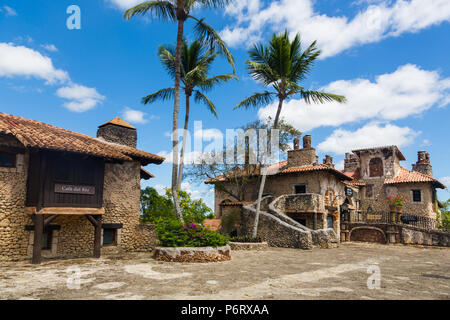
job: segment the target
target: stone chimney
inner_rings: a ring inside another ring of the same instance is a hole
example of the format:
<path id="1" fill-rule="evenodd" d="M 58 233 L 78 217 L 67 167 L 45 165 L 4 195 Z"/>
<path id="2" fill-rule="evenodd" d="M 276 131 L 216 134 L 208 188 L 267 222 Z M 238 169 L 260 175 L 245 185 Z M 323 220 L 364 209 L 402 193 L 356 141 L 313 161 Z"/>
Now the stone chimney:
<path id="1" fill-rule="evenodd" d="M 318 163 L 316 154 L 315 149 L 311 147 L 311 137 L 312 136 L 308 135 L 303 137 L 303 147 L 301 150 L 299 147 L 299 139 L 294 139 L 294 150 L 288 151 L 288 167 L 310 166 Z"/>
<path id="2" fill-rule="evenodd" d="M 137 144 L 137 130 L 132 126 L 123 120 L 117 117 L 112 120 L 98 127 L 97 138 L 102 139 L 108 142 L 119 144 L 131 147 L 136 148 Z"/>
<path id="3" fill-rule="evenodd" d="M 323 160 L 323 164 L 329 167 L 334 169 L 335 167 L 333 163 L 333 159 L 330 155 L 326 155 L 324 159 Z"/>
<path id="4" fill-rule="evenodd" d="M 412 166 L 412 171 L 419 172 L 425 174 L 429 176 L 433 176 L 433 172 L 432 167 L 430 163 L 430 156 L 428 152 L 424 151 L 418 151 L 418 160 L 415 165 L 414 163 Z"/>
<path id="5" fill-rule="evenodd" d="M 357 155 L 349 153 L 347 153 L 345 154 L 344 165 L 344 172 L 356 172 L 359 166 L 359 160 Z"/>

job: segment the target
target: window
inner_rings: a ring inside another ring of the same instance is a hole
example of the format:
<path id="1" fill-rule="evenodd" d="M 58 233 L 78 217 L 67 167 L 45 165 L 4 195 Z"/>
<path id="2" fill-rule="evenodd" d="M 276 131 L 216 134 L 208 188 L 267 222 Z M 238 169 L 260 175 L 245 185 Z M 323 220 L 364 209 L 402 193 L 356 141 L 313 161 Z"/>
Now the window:
<path id="1" fill-rule="evenodd" d="M 365 197 L 368 199 L 372 199 L 374 196 L 374 185 L 366 185 L 365 190 Z"/>
<path id="2" fill-rule="evenodd" d="M 53 234 L 52 230 L 44 230 L 42 238 L 42 250 L 51 250 L 52 246 L 52 242 Z"/>
<path id="3" fill-rule="evenodd" d="M 117 229 L 113 229 L 107 228 L 108 229 L 103 229 L 103 245 L 106 246 L 114 246 L 118 243 L 116 241 L 117 237 Z"/>
<path id="4" fill-rule="evenodd" d="M 0 167 L 7 167 L 11 168 L 15 167 L 16 157 L 14 154 L 6 153 L 0 153 Z"/>
<path id="5" fill-rule="evenodd" d="M 296 185 L 295 188 L 295 194 L 302 194 L 306 193 L 306 185 L 304 184 L 300 185 Z"/>
<path id="6" fill-rule="evenodd" d="M 372 158 L 369 163 L 369 173 L 370 177 L 382 177 L 384 173 L 383 167 L 383 163 L 381 158 Z"/>
<path id="7" fill-rule="evenodd" d="M 333 229 L 334 227 L 334 217 L 332 215 L 328 215 L 327 218 L 327 228 L 329 228 Z"/>
<path id="8" fill-rule="evenodd" d="M 413 200 L 413 202 L 422 202 L 422 199 L 421 190 L 412 190 Z"/>

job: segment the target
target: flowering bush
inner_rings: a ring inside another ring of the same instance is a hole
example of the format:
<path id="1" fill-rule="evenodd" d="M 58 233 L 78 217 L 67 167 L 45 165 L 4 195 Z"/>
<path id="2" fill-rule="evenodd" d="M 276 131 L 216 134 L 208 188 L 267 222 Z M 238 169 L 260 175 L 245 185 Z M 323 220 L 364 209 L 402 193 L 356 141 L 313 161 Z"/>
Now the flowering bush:
<path id="1" fill-rule="evenodd" d="M 386 199 L 389 205 L 402 206 L 403 206 L 405 201 L 408 201 L 408 198 L 404 196 L 396 195 L 398 196 L 391 196 Z"/>
<path id="2" fill-rule="evenodd" d="M 167 220 L 159 222 L 156 227 L 158 240 L 160 240 L 160 244 L 165 247 L 218 247 L 226 245 L 229 240 L 227 237 L 206 228 L 202 225 L 193 223 L 184 225 L 177 220 Z"/>

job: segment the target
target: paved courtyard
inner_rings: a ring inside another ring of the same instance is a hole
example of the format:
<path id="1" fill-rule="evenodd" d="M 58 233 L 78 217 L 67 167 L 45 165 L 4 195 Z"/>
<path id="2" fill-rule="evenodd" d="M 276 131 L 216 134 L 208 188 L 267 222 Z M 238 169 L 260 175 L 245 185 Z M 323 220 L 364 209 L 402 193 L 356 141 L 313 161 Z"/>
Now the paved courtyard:
<path id="1" fill-rule="evenodd" d="M 256 252 L 234 251 L 231 261 L 219 263 L 195 264 L 164 263 L 153 260 L 149 254 L 136 254 L 119 257 L 107 256 L 100 259 L 80 259 L 47 261 L 38 267 L 24 262 L 13 264 L 0 264 L 0 299 L 208 299 L 450 299 L 450 248 L 407 247 L 400 245 L 391 246 L 363 243 L 343 243 L 336 249 L 315 249 L 311 251 L 272 248 L 266 251 Z M 378 269 L 380 273 L 379 289 L 376 288 Z M 368 282 L 373 289 L 368 289 Z"/>

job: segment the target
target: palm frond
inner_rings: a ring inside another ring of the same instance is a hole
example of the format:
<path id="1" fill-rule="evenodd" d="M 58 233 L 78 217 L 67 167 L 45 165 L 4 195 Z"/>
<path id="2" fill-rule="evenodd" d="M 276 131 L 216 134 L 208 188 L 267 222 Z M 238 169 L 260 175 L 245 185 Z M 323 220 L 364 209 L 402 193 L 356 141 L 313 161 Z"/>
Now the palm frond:
<path id="1" fill-rule="evenodd" d="M 233 57 L 226 46 L 225 42 L 221 38 L 215 29 L 210 26 L 204 22 L 204 19 L 198 19 L 189 15 L 190 19 L 191 18 L 197 21 L 197 22 L 194 28 L 197 35 L 199 39 L 203 41 L 213 49 L 217 48 L 219 52 L 223 54 L 227 59 L 229 64 L 233 67 L 233 73 L 235 73 L 235 66 Z"/>
<path id="2" fill-rule="evenodd" d="M 207 8 L 222 8 L 232 2 L 232 0 L 189 0 L 189 2 L 191 5 L 191 6 L 196 3 L 200 6 Z"/>
<path id="3" fill-rule="evenodd" d="M 273 93 L 266 91 L 262 93 L 256 93 L 240 102 L 234 109 L 235 110 L 240 108 L 244 108 L 257 107 L 264 106 L 270 104 L 273 100 L 274 93 Z"/>
<path id="4" fill-rule="evenodd" d="M 214 105 L 203 93 L 198 90 L 195 90 L 194 100 L 198 103 L 202 103 L 206 105 L 211 112 L 211 114 L 212 112 L 217 119 L 218 117 L 215 106 Z"/>
<path id="5" fill-rule="evenodd" d="M 158 56 L 160 60 L 171 77 L 174 78 L 175 76 L 175 60 L 176 55 L 175 50 L 173 47 L 169 46 L 165 47 L 160 45 L 158 48 Z"/>
<path id="6" fill-rule="evenodd" d="M 125 19 L 129 20 L 136 15 L 144 15 L 149 12 L 152 16 L 158 19 L 170 21 L 177 21 L 176 10 L 175 6 L 169 1 L 155 0 L 157 1 L 147 1 L 137 5 L 125 11 L 123 15 Z"/>
<path id="7" fill-rule="evenodd" d="M 233 80 L 234 79 L 239 80 L 239 79 L 236 75 L 232 74 L 222 74 L 224 75 L 220 75 L 205 79 L 201 82 L 199 86 L 201 87 L 203 91 L 209 91 L 216 85 Z"/>
<path id="8" fill-rule="evenodd" d="M 264 85 L 268 86 L 277 81 L 279 78 L 275 71 L 273 70 L 269 64 L 265 64 L 261 63 L 261 64 L 251 61 L 247 60 L 246 63 L 248 72 L 251 74 L 254 79 L 264 84 Z"/>
<path id="9" fill-rule="evenodd" d="M 335 101 L 341 103 L 345 103 L 347 99 L 343 96 L 337 95 L 335 94 L 322 92 L 305 90 L 301 90 L 300 94 L 305 101 L 305 102 L 309 104 L 312 102 L 318 104 L 323 104 L 323 103 Z"/>
<path id="10" fill-rule="evenodd" d="M 163 101 L 171 99 L 173 99 L 174 95 L 174 88 L 166 88 L 158 91 L 142 98 L 142 103 L 145 104 L 150 104 L 158 100 L 162 100 Z"/>

